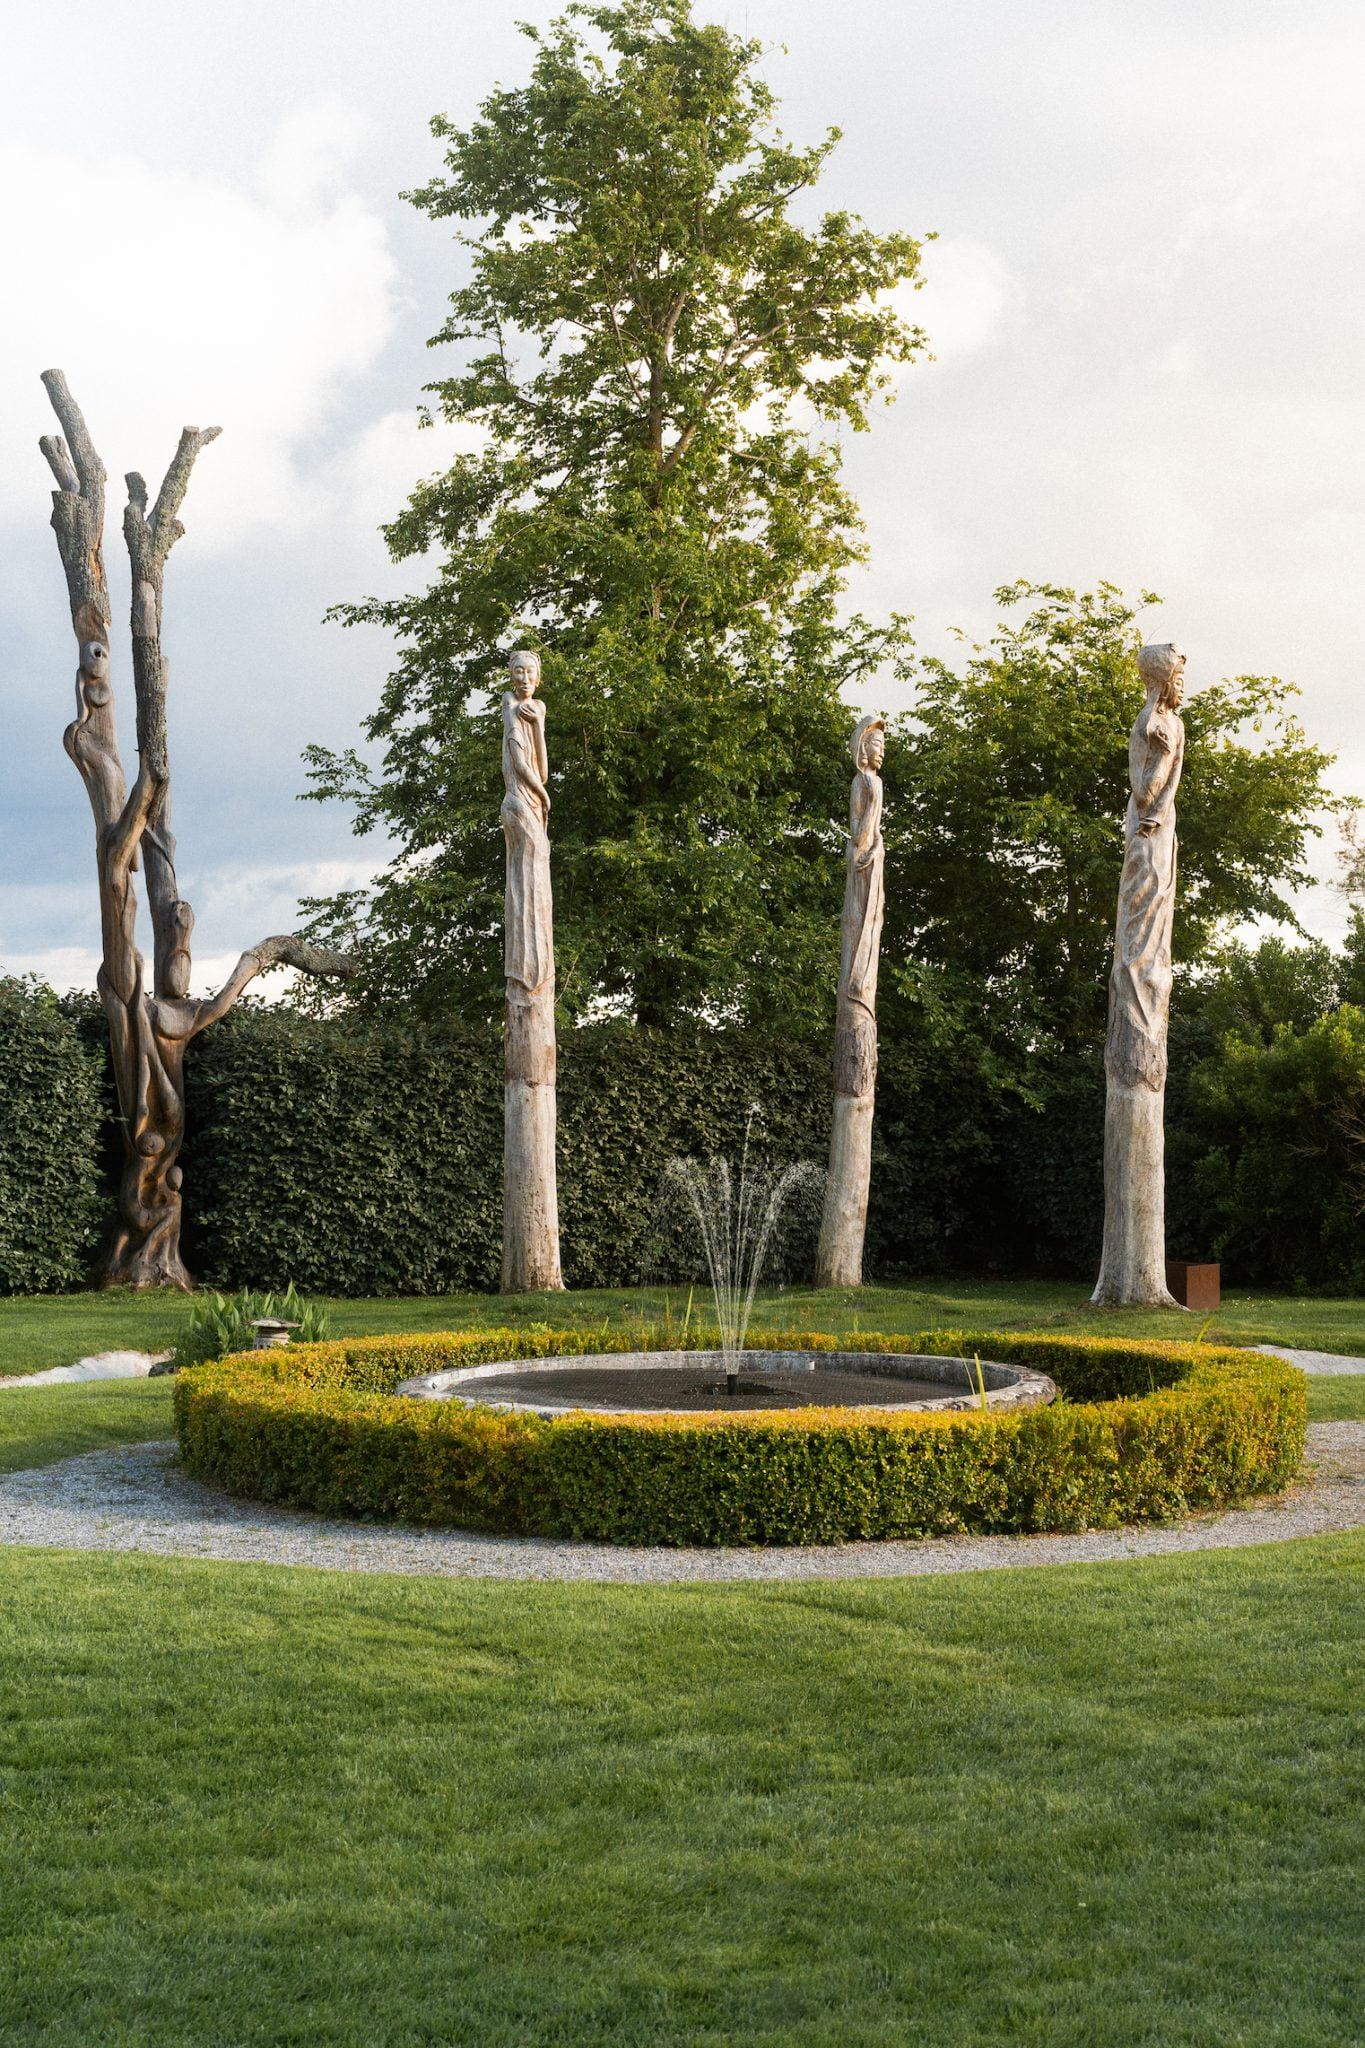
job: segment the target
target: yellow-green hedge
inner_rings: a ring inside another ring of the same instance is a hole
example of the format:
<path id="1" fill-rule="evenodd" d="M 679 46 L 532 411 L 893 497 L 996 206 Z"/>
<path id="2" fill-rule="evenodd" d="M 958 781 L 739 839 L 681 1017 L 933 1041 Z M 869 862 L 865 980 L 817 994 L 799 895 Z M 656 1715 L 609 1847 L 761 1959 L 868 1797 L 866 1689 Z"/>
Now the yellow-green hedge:
<path id="1" fill-rule="evenodd" d="M 1180 1344 L 1024 1334 L 937 1332 L 851 1339 L 787 1332 L 750 1334 L 754 1348 L 863 1350 L 980 1357 L 1032 1366 L 1052 1376 L 1064 1397 L 1050 1407 L 987 1414 L 809 1410 L 722 1415 L 545 1418 L 392 1395 L 401 1379 L 507 1357 L 549 1357 L 652 1348 L 649 1334 L 599 1330 L 490 1330 L 335 1341 L 220 1360 L 181 1373 L 174 1392 L 183 1461 L 192 1473 L 236 1495 L 339 1515 L 636 1544 L 810 1544 L 968 1532 L 1073 1531 L 1176 1516 L 1284 1488 L 1301 1464 L 1306 1422 L 1305 1379 L 1295 1368 L 1257 1353 Z M 677 1347 L 676 1333 L 659 1333 L 657 1346 Z"/>

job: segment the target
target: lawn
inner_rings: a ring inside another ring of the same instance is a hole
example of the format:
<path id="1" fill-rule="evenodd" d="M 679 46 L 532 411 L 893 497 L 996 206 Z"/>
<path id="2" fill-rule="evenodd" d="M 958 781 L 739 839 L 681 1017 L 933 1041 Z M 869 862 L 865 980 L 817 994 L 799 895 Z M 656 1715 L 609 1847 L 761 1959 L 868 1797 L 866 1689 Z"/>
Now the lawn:
<path id="1" fill-rule="evenodd" d="M 1341 2048 L 1358 2040 L 1365 1962 L 1360 1943 L 1364 1534 L 1219 1554 L 898 1582 L 697 1588 L 494 1585 L 0 1549 L 0 2043 L 5 2048 L 540 2048 L 729 2048 L 1227 2048 Z M 0 1393 L 0 1471 L 115 1442 L 170 1435 L 169 1380 Z M 766 1318 L 843 1329 L 993 1321 L 1039 1324 L 1075 1314 L 1053 1290 L 780 1295 Z M 0 1307 L 9 1370 L 98 1347 L 165 1342 L 184 1304 L 86 1295 Z M 640 1297 L 337 1304 L 340 1330 L 641 1313 Z M 1364 1377 L 1309 1381 L 1313 1413 L 1365 1415 Z"/>
<path id="2" fill-rule="evenodd" d="M 0 1552 L 0 1668 L 4 1676 L 0 2040 L 27 2048 L 276 2048 L 751 2043 L 766 2047 L 1321 2048 L 1358 2041 L 1365 1972 L 1360 1936 L 1364 1538 L 1339 1538 L 1192 1558 L 881 1584 L 696 1589 L 493 1586 L 139 1559 Z"/>
<path id="3" fill-rule="evenodd" d="M 1030 1283 L 1007 1294 L 981 1287 L 937 1291 L 868 1289 L 857 1295 L 786 1291 L 765 1296 L 757 1313 L 766 1321 L 814 1330 L 910 1330 L 938 1325 L 995 1324 L 1005 1327 L 1071 1327 L 1192 1333 L 1190 1317 L 1168 1315 L 1100 1316 L 1077 1308 L 1050 1283 Z M 171 1436 L 169 1379 L 41 1389 L 13 1389 L 0 1394 L 0 1474 L 104 1446 Z M 132 1346 L 153 1350 L 169 1347 L 190 1304 L 185 1300 L 112 1293 L 0 1301 L 0 1376 L 70 1361 L 88 1351 Z M 646 1318 L 664 1312 L 666 1297 L 599 1293 L 500 1299 L 472 1296 L 328 1303 L 337 1335 L 391 1329 L 441 1329 L 478 1321 L 592 1323 L 628 1315 Z M 1233 1305 L 1207 1334 L 1308 1343 L 1314 1349 L 1323 1330 L 1295 1327 L 1299 1311 L 1336 1311 L 1331 1328 L 1365 1352 L 1365 1302 L 1324 1303 L 1250 1297 Z M 1365 1375 L 1309 1380 L 1311 1420 L 1365 1419 Z M 1350 1336 L 1349 1313 L 1361 1319 L 1359 1336 Z"/>
<path id="4" fill-rule="evenodd" d="M 1180 1311 L 1095 1310 L 1077 1282 L 945 1281 L 902 1287 L 868 1287 L 857 1291 L 767 1290 L 760 1295 L 754 1319 L 772 1326 L 854 1333 L 858 1330 L 899 1332 L 935 1327 L 1053 1328 L 1086 1332 L 1189 1337 L 1204 1329 L 1211 1340 L 1275 1342 L 1365 1357 L 1365 1298 L 1337 1299 L 1232 1293 L 1212 1322 Z M 193 1301 L 186 1297 L 113 1291 L 0 1300 L 0 1376 L 42 1369 L 96 1351 L 121 1348 L 170 1349 Z M 534 1322 L 580 1326 L 629 1316 L 645 1321 L 684 1311 L 688 1290 L 638 1289 L 508 1297 L 472 1295 L 327 1301 L 334 1335 L 393 1330 L 437 1330 L 479 1323 L 518 1324 Z M 698 1311 L 709 1298 L 699 1287 L 695 1297 Z"/>

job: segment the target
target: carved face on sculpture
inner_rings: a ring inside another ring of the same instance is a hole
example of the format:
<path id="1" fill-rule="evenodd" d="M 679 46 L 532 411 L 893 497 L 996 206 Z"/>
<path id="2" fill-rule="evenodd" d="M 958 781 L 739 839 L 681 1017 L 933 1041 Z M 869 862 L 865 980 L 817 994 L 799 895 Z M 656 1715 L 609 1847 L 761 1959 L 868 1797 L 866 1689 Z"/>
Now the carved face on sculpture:
<path id="1" fill-rule="evenodd" d="M 539 683 L 541 671 L 540 658 L 534 651 L 522 649 L 512 653 L 509 658 L 509 678 L 514 695 L 521 701 L 528 701 L 533 695 Z"/>
<path id="2" fill-rule="evenodd" d="M 1185 685 L 1184 674 L 1186 655 L 1175 643 L 1157 643 L 1141 647 L 1138 657 L 1139 670 L 1145 687 L 1149 694 L 1155 693 L 1160 706 L 1177 712 L 1183 700 Z"/>
<path id="3" fill-rule="evenodd" d="M 192 965 L 191 943 L 194 921 L 192 908 L 181 898 L 174 906 L 171 921 L 173 943 L 166 960 L 166 971 L 167 992 L 172 999 L 183 1000 L 188 996 Z"/>
<path id="4" fill-rule="evenodd" d="M 885 755 L 885 723 L 879 716 L 869 715 L 860 721 L 855 730 L 850 747 L 851 756 L 857 769 L 875 773 L 880 771 Z"/>

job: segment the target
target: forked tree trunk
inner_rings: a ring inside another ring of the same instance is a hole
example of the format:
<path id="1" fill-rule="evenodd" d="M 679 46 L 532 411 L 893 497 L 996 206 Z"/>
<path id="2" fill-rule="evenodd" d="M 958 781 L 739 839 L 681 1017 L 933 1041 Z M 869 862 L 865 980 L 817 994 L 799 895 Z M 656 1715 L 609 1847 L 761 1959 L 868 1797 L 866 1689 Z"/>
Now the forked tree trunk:
<path id="1" fill-rule="evenodd" d="M 291 936 L 270 938 L 244 953 L 223 989 L 206 1001 L 189 998 L 193 911 L 179 894 L 175 875 L 166 720 L 167 664 L 160 648 L 165 561 L 183 530 L 178 517 L 195 459 L 220 430 L 186 428 L 150 514 L 144 479 L 130 472 L 124 526 L 132 572 L 132 653 L 137 715 L 138 772 L 128 792 L 118 745 L 110 670 L 110 610 L 103 556 L 105 470 L 60 370 L 42 377 L 63 432 L 39 443 L 56 480 L 52 520 L 67 581 L 78 654 L 76 716 L 63 741 L 85 784 L 94 818 L 103 951 L 97 984 L 108 1026 L 125 1153 L 116 1233 L 102 1275 L 105 1285 L 191 1287 L 180 1253 L 182 1145 L 185 1131 L 184 1056 L 187 1042 L 228 1010 L 253 977 L 278 963 L 337 977 L 354 973 L 354 963 Z M 137 902 L 132 877 L 144 865 L 154 941 L 152 983 L 136 943 Z"/>

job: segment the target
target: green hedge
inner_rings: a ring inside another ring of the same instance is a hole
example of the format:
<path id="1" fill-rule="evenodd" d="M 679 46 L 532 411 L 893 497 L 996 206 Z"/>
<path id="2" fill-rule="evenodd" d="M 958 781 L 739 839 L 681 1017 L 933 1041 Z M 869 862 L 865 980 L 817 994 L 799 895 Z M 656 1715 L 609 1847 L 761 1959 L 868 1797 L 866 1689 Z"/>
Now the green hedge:
<path id="1" fill-rule="evenodd" d="M 206 1284 L 349 1295 L 435 1294 L 497 1287 L 501 1212 L 501 1053 L 498 1036 L 349 1017 L 321 1020 L 246 1003 L 189 1051 L 184 1245 L 190 1269 Z M 967 1040 L 901 1018 L 883 1039 L 864 1272 L 875 1281 L 954 1271 L 1094 1275 L 1100 1250 L 1104 1081 L 1099 1052 L 1037 1070 L 1028 1100 L 994 1080 Z M 1198 1018 L 1174 1018 L 1167 1106 L 1167 1226 L 1173 1255 L 1222 1257 L 1228 1283 L 1348 1290 L 1365 1286 L 1359 1129 L 1365 1126 L 1365 1014 L 1347 1009 L 1263 1048 L 1215 1042 Z M 658 1216 L 655 1199 L 667 1157 L 736 1151 L 754 1108 L 772 1161 L 825 1160 L 830 1112 L 830 1046 L 699 1027 L 653 1033 L 616 1020 L 561 1034 L 559 1160 L 564 1272 L 570 1287 L 610 1287 L 697 1276 L 696 1256 L 678 1216 Z M 12 1049 L 0 1062 L 0 1118 L 11 1188 L 0 1192 L 0 1288 L 72 1285 L 90 1248 L 92 1175 L 111 1222 L 121 1150 L 106 1063 L 102 1127 L 79 1055 L 105 1059 L 100 1007 L 9 983 Z M 805 1280 L 813 1267 L 815 1216 L 797 1209 L 776 1248 L 775 1275 Z M 57 1107 L 52 1146 L 33 1109 L 50 1095 Z"/>
<path id="2" fill-rule="evenodd" d="M 0 977 L 0 1293 L 41 1293 L 78 1285 L 85 1275 L 103 1213 L 99 1168 L 102 1119 L 102 1061 L 82 1044 L 77 1030 L 50 992 L 29 982 Z"/>
<path id="3" fill-rule="evenodd" d="M 500 1270 L 502 1055 L 497 1035 L 299 1016 L 279 1010 L 242 1008 L 195 1045 L 189 1064 L 185 1247 L 190 1270 L 218 1287 L 280 1287 L 292 1280 L 304 1291 L 359 1296 L 496 1289 Z M 776 1163 L 826 1157 L 831 1101 L 831 1047 L 700 1028 L 655 1032 L 610 1022 L 563 1033 L 559 1051 L 559 1186 L 564 1276 L 571 1287 L 609 1287 L 696 1274 L 680 1219 L 655 1207 L 663 1169 L 670 1155 L 736 1154 L 751 1110 L 757 1109 L 767 1155 Z M 990 1175 L 980 1103 L 953 1088 L 939 1057 L 927 1073 L 916 1049 L 891 1046 L 882 1061 L 867 1258 L 868 1273 L 888 1276 L 938 1270 L 959 1260 L 963 1229 L 980 1227 L 981 1181 Z M 796 1208 L 776 1249 L 775 1272 L 805 1279 L 813 1266 L 816 1214 Z"/>
<path id="4" fill-rule="evenodd" d="M 187 1469 L 235 1494 L 327 1513 L 632 1544 L 805 1544 L 946 1534 L 1078 1530 L 1175 1516 L 1285 1487 L 1301 1463 L 1307 1414 L 1303 1375 L 1278 1360 L 1247 1352 L 1183 1345 L 984 1332 L 857 1339 L 864 1350 L 986 1357 L 1035 1366 L 1055 1379 L 1064 1397 L 1052 1406 L 1002 1414 L 892 1414 L 815 1410 L 733 1416 L 541 1417 L 393 1396 L 400 1379 L 509 1356 L 539 1357 L 676 1346 L 677 1332 L 493 1330 L 341 1341 L 219 1361 L 182 1373 L 175 1388 L 176 1424 Z M 836 1349 L 838 1339 L 785 1332 L 750 1337 L 754 1348 Z"/>

